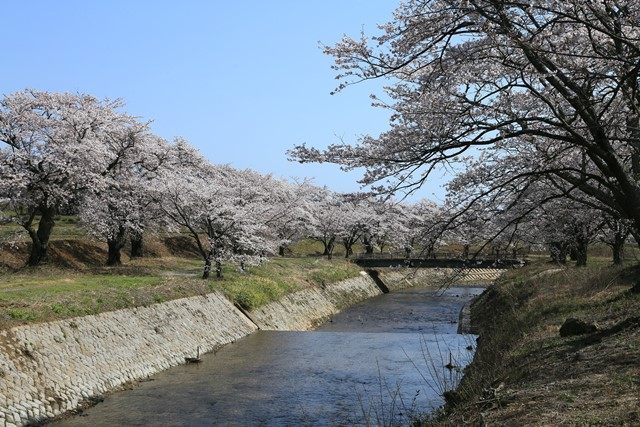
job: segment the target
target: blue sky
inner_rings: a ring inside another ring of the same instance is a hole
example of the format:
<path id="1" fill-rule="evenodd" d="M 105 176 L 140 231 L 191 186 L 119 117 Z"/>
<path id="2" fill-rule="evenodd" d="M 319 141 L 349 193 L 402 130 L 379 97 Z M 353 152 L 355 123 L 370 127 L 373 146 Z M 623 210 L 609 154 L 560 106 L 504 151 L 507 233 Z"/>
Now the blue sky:
<path id="1" fill-rule="evenodd" d="M 104 97 L 125 99 L 128 112 L 153 121 L 153 131 L 168 139 L 181 135 L 199 148 L 212 161 L 287 177 L 313 177 L 316 183 L 341 191 L 358 190 L 358 173 L 345 174 L 333 165 L 302 165 L 286 161 L 285 150 L 301 142 L 320 147 L 342 139 L 352 143 L 360 134 L 376 134 L 387 128 L 387 112 L 370 107 L 369 93 L 380 91 L 383 82 L 372 82 L 355 86 L 337 95 L 329 95 L 336 85 L 331 59 L 322 53 L 317 43 L 333 44 L 344 34 L 357 35 L 363 27 L 367 33 L 375 32 L 377 23 L 388 21 L 397 2 L 376 0 L 169 1 L 7 1 L 3 6 L 4 45 L 0 70 L 0 92 L 5 94 L 27 87 L 42 90 L 84 92 Z M 427 185 L 420 195 L 432 198 L 443 194 L 437 181 Z"/>

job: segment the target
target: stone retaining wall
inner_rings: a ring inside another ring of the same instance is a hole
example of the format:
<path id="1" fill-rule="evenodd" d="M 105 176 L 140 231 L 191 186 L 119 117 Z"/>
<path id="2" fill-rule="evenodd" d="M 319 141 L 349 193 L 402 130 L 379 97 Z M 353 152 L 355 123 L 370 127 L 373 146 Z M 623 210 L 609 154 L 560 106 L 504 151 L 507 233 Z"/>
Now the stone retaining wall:
<path id="1" fill-rule="evenodd" d="M 201 355 L 245 336 L 259 328 L 285 330 L 309 330 L 347 306 L 381 293 L 371 278 L 366 274 L 321 288 L 310 288 L 294 293 L 245 315 L 220 293 L 174 300 L 164 303 L 33 325 L 26 325 L 0 331 L 0 427 L 36 423 L 79 407 L 85 401 L 89 401 L 128 382 L 145 378 L 153 374 L 185 362 L 185 357 L 194 357 L 199 346 Z"/>
<path id="2" fill-rule="evenodd" d="M 195 357 L 198 345 L 203 353 L 238 339 L 254 331 L 257 327 L 243 315 L 221 294 L 213 293 L 208 295 L 180 299 L 150 306 L 121 310 L 66 320 L 16 327 L 0 332 L 0 426 L 22 425 L 42 421 L 78 407 L 83 401 L 117 388 L 127 382 L 139 379 L 184 362 L 186 357 Z"/>
<path id="3" fill-rule="evenodd" d="M 299 331 L 312 329 L 346 307 L 368 298 L 382 294 L 382 292 L 375 283 L 366 273 L 362 273 L 360 277 L 345 280 L 337 284 L 331 285 L 324 288 L 309 288 L 288 295 L 278 301 L 273 302 L 254 310 L 250 314 L 251 319 L 263 330 L 292 330 Z"/>
<path id="4" fill-rule="evenodd" d="M 185 362 L 185 357 L 195 357 L 198 346 L 203 354 L 245 336 L 259 328 L 267 330 L 309 330 L 346 307 L 382 293 L 371 277 L 362 271 L 360 276 L 321 288 L 309 288 L 294 293 L 247 313 L 247 317 L 221 294 L 217 293 L 175 300 L 169 302 L 40 324 L 20 326 L 0 331 L 0 427 L 35 423 L 57 416 L 130 381 L 138 380 L 168 368 Z M 431 269 L 407 274 L 407 270 L 384 271 L 380 276 L 391 290 L 407 287 L 437 285 L 453 273 L 444 269 Z M 472 272 L 468 277 L 492 276 L 494 281 L 496 273 Z"/>
<path id="5" fill-rule="evenodd" d="M 469 286 L 478 285 L 487 285 L 493 283 L 502 274 L 507 270 L 501 269 L 459 269 L 445 268 L 423 269 L 413 269 L 401 268 L 399 269 L 380 269 L 380 277 L 391 291 L 404 288 L 413 287 L 439 287 L 447 285 L 456 286 L 465 285 Z"/>

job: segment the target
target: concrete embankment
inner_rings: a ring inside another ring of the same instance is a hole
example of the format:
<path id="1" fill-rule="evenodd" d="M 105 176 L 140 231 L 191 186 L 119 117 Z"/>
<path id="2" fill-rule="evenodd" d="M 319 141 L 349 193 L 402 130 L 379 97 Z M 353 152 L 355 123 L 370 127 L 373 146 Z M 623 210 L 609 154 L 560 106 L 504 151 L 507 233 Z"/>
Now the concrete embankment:
<path id="1" fill-rule="evenodd" d="M 266 329 L 299 330 L 309 329 L 346 307 L 362 300 L 382 293 L 370 277 L 365 274 L 322 288 L 310 288 L 291 294 L 278 301 L 245 314 L 219 293 L 180 299 L 164 303 L 53 322 L 15 327 L 11 329 L 0 331 L 0 426 L 22 425 L 39 422 L 74 409 L 132 381 L 143 379 L 155 373 L 185 362 L 185 357 L 194 357 L 198 351 L 205 353 L 250 334 L 259 327 Z"/>
<path id="2" fill-rule="evenodd" d="M 442 268 L 435 268 L 433 269 L 380 269 L 380 277 L 384 282 L 390 291 L 416 286 L 442 288 L 453 285 L 460 286 L 468 285 L 475 286 L 490 285 L 507 270 L 501 269 L 488 269 L 484 268 L 464 269 Z"/>
<path id="3" fill-rule="evenodd" d="M 496 280 L 505 270 L 492 269 L 474 269 L 466 270 L 444 269 L 380 269 L 372 272 L 368 275 L 363 272 L 360 277 L 351 279 L 323 288 L 310 288 L 285 296 L 281 300 L 273 302 L 248 313 L 252 320 L 263 330 L 308 330 L 327 320 L 331 316 L 345 308 L 365 299 L 379 295 L 385 292 L 413 287 L 438 287 L 452 284 L 477 285 L 489 284 Z M 382 282 L 377 284 L 375 278 L 370 277 L 372 273 Z"/>
<path id="4" fill-rule="evenodd" d="M 205 353 L 250 334 L 258 328 L 269 330 L 305 330 L 313 328 L 341 310 L 365 299 L 382 294 L 382 290 L 370 276 L 363 272 L 360 276 L 320 288 L 308 288 L 294 293 L 247 313 L 236 307 L 220 293 L 180 299 L 158 304 L 40 324 L 20 326 L 0 331 L 0 427 L 36 423 L 60 415 L 97 399 L 106 392 L 117 389 L 129 382 L 143 379 L 158 372 L 185 362 L 185 357 L 194 357 L 198 351 Z M 451 272 L 431 270 L 408 275 L 398 271 L 381 272 L 382 281 L 388 281 L 390 290 L 419 285 L 434 285 L 451 276 Z M 475 273 L 466 272 L 466 279 L 459 275 L 456 280 L 463 282 Z"/>
<path id="5" fill-rule="evenodd" d="M 250 315 L 254 322 L 263 330 L 282 330 L 299 331 L 312 329 L 346 307 L 366 299 L 382 294 L 382 292 L 370 276 L 365 273 L 358 277 L 350 279 L 322 288 L 309 288 L 286 296 L 279 300 L 253 310 Z"/>
<path id="6" fill-rule="evenodd" d="M 117 388 L 130 381 L 137 380 L 184 362 L 186 357 L 194 357 L 199 346 L 201 352 L 207 352 L 251 333 L 257 328 L 220 293 L 175 300 L 164 303 L 47 323 L 17 327 L 0 332 L 0 426 L 22 425 L 42 421 L 78 407 L 85 401 Z"/>

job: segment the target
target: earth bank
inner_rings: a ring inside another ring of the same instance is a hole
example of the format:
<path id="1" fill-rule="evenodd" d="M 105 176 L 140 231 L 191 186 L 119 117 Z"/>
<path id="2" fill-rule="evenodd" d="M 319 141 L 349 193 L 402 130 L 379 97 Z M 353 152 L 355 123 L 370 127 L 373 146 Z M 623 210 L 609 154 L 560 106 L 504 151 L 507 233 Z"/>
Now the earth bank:
<path id="1" fill-rule="evenodd" d="M 429 425 L 639 425 L 640 418 L 640 294 L 629 291 L 640 276 L 637 267 L 600 267 L 552 269 L 547 265 L 537 265 L 510 271 L 494 285 L 488 288 L 471 306 L 471 322 L 474 329 L 480 334 L 474 359 L 457 390 L 447 395 L 448 403 L 443 411 L 432 420 L 424 421 Z M 570 317 L 596 326 L 597 330 L 586 330 L 578 335 L 560 336 L 560 328 Z"/>

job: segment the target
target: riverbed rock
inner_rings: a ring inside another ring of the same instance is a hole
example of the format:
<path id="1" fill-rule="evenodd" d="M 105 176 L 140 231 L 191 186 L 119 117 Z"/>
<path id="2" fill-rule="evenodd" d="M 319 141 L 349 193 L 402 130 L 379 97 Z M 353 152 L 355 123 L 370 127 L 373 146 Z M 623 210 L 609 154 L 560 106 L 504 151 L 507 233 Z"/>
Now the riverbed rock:
<path id="1" fill-rule="evenodd" d="M 575 318 L 568 318 L 561 327 L 559 331 L 561 337 L 566 337 L 593 333 L 599 330 L 595 324 L 586 322 L 583 320 Z"/>

